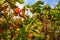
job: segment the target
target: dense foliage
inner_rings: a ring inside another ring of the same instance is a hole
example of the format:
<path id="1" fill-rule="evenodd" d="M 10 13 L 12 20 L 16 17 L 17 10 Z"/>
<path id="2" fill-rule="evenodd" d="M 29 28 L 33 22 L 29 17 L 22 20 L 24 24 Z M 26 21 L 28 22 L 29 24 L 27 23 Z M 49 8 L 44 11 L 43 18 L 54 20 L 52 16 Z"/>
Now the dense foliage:
<path id="1" fill-rule="evenodd" d="M 16 2 L 20 2 L 18 3 L 22 4 L 25 2 L 22 0 L 0 0 L 0 40 L 60 40 L 59 36 L 60 38 L 60 7 L 59 9 L 60 4 L 59 6 L 60 2 L 56 5 L 55 4 L 54 8 L 51 8 L 48 4 L 44 5 L 44 2 L 40 1 L 39 1 L 32 5 L 25 5 L 21 10 L 16 4 Z M 31 17 L 27 14 L 25 13 L 27 10 L 29 14 L 29 11 L 28 11 L 29 9 L 31 13 L 32 11 L 33 16 Z"/>

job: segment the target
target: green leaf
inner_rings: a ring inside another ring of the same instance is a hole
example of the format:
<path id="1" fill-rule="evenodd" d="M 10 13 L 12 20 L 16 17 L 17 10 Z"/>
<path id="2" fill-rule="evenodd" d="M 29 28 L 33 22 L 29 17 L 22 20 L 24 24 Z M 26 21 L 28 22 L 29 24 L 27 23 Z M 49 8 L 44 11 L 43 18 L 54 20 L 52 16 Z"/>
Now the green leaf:
<path id="1" fill-rule="evenodd" d="M 6 3 L 7 1 L 11 8 L 17 7 L 16 6 L 16 4 L 17 0 L 6 0 Z"/>
<path id="2" fill-rule="evenodd" d="M 38 34 L 34 32 L 33 33 L 35 37 L 41 37 L 39 38 L 44 39 L 45 37 L 45 35 L 43 34 Z"/>
<path id="3" fill-rule="evenodd" d="M 29 26 L 32 24 L 35 19 L 34 19 L 26 26 L 25 30 L 27 31 Z"/>
<path id="4" fill-rule="evenodd" d="M 24 0 L 16 0 L 21 4 L 25 3 L 24 2 Z"/>
<path id="5" fill-rule="evenodd" d="M 40 37 L 40 35 L 34 32 L 33 31 L 34 36 Z"/>

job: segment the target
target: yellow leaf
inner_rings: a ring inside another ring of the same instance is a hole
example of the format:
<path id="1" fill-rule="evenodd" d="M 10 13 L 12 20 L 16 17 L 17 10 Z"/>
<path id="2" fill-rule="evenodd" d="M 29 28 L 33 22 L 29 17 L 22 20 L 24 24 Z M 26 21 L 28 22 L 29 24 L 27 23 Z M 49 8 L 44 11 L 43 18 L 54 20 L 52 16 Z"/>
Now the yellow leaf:
<path id="1" fill-rule="evenodd" d="M 5 0 L 0 0 L 0 4 L 3 4 Z"/>

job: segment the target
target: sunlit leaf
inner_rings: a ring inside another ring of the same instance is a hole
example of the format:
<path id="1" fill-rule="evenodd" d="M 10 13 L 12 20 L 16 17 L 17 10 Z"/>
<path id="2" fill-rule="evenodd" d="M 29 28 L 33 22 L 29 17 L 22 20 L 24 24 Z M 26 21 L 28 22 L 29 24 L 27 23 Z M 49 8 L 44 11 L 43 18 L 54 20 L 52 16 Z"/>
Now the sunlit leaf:
<path id="1" fill-rule="evenodd" d="M 5 0 L 0 0 L 0 4 L 3 4 Z"/>
<path id="2" fill-rule="evenodd" d="M 24 2 L 24 0 L 16 0 L 21 4 L 25 3 Z"/>

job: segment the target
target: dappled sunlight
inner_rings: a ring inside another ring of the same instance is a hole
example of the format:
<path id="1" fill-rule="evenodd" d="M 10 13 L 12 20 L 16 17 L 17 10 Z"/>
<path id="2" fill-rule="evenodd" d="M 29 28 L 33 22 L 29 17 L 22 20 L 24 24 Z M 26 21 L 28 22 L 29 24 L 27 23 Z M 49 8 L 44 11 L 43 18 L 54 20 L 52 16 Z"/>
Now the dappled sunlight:
<path id="1" fill-rule="evenodd" d="M 0 0 L 0 40 L 60 40 L 60 1 L 56 0 L 58 1 L 54 0 Z"/>

